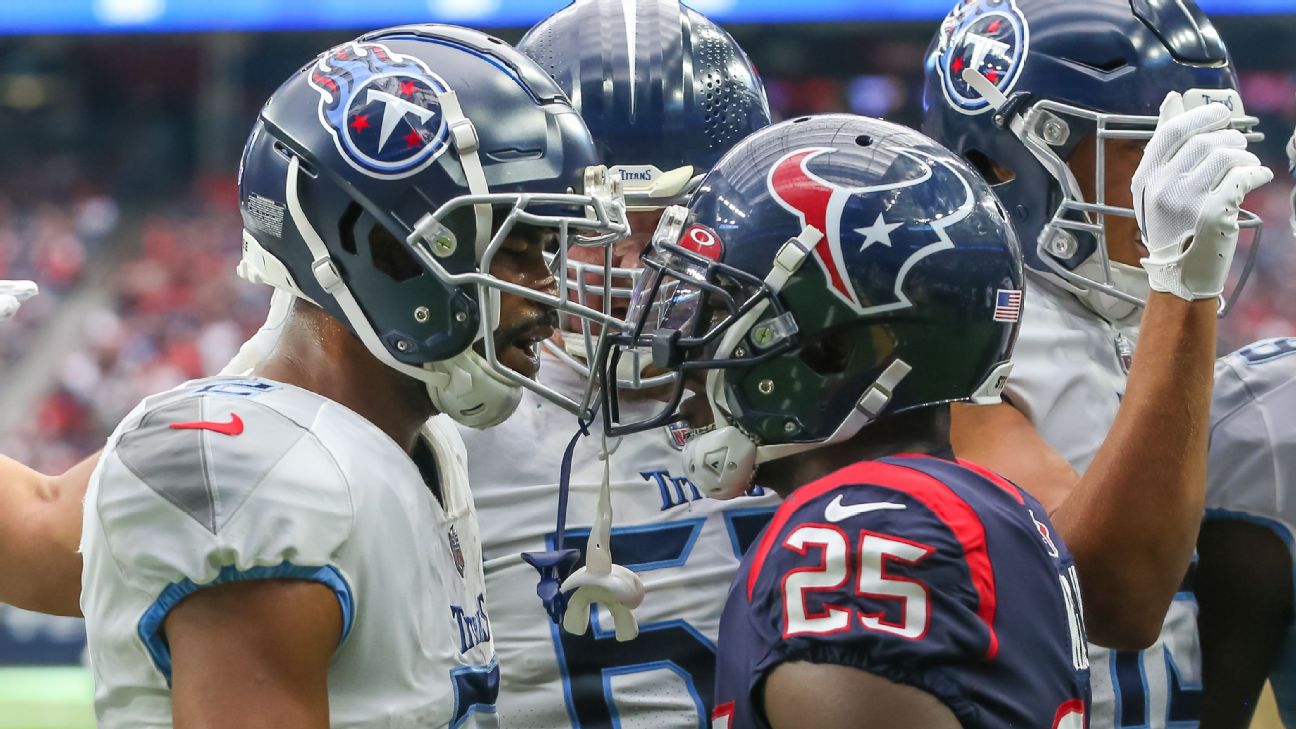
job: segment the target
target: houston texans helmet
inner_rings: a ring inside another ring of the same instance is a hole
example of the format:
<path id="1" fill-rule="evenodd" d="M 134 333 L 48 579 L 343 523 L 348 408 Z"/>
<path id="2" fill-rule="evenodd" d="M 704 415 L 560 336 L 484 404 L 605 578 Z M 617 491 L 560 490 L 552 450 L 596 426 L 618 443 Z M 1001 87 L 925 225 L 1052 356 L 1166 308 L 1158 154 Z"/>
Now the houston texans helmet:
<path id="1" fill-rule="evenodd" d="M 245 227 L 242 275 L 311 301 L 351 328 L 372 354 L 387 365 L 426 383 L 435 407 L 467 425 L 487 428 L 510 415 L 525 386 L 576 411 L 583 406 L 501 364 L 491 335 L 499 324 L 501 294 L 514 295 L 570 312 L 582 308 L 568 301 L 565 284 L 556 297 L 491 276 L 491 261 L 516 225 L 551 227 L 559 233 L 558 259 L 565 260 L 568 244 L 608 247 L 627 231 L 619 184 L 601 167 L 587 128 L 554 81 L 528 58 L 494 37 L 453 26 L 415 25 L 376 31 L 327 51 L 292 76 L 266 103 L 247 143 L 239 175 L 241 206 Z M 611 325 L 602 312 L 578 311 Z"/>
<path id="2" fill-rule="evenodd" d="M 771 123 L 771 115 L 761 78 L 743 50 L 729 34 L 700 13 L 675 0 L 579 0 L 536 24 L 518 44 L 518 49 L 541 65 L 568 95 L 591 131 L 602 160 L 624 187 L 629 210 L 649 212 L 683 202 L 715 162 L 739 140 Z M 563 330 L 581 335 L 564 337 L 562 348 L 545 343 L 551 352 L 574 368 L 584 372 L 594 339 L 588 327 L 577 327 L 565 319 Z M 624 311 L 640 268 L 615 267 L 611 272 L 611 285 L 607 287 L 614 311 Z M 571 261 L 568 268 L 569 282 L 580 297 L 591 287 L 601 295 L 604 271 L 593 265 Z M 651 387 L 662 383 L 662 376 L 640 379 L 641 368 L 625 360 L 623 383 Z M 599 303 L 580 298 L 582 304 Z"/>
<path id="3" fill-rule="evenodd" d="M 624 333 L 613 336 L 599 364 L 608 393 L 605 412 L 613 434 L 653 428 L 675 419 L 691 371 L 705 373 L 705 395 L 715 417 L 715 429 L 694 431 L 685 448 L 687 477 L 712 496 L 728 499 L 747 490 L 758 464 L 846 440 L 877 419 L 919 408 L 958 401 L 997 402 L 1007 377 L 1021 309 L 1023 278 L 1021 255 L 1013 227 L 988 185 L 966 162 L 918 132 L 888 122 L 851 115 L 828 115 L 791 120 L 760 131 L 739 144 L 713 168 L 687 207 L 668 209 L 650 247 Z M 650 351 L 656 364 L 680 373 L 672 398 L 658 413 L 623 421 L 610 377 L 618 357 L 633 349 Z"/>
<path id="4" fill-rule="evenodd" d="M 1026 265 L 1073 293 L 1103 317 L 1117 322 L 1137 314 L 1148 293 L 1147 277 L 1142 268 L 1109 260 L 1105 236 L 1106 216 L 1135 217 L 1132 209 L 1111 205 L 1105 198 L 1106 156 L 1111 140 L 1149 140 L 1158 122 L 1160 104 L 1170 91 L 1182 92 L 1189 107 L 1214 100 L 1233 109 L 1233 125 L 1254 141 L 1263 137 L 1253 132 L 1258 120 L 1245 114 L 1230 56 L 1214 26 L 1192 0 L 1087 0 L 1078 3 L 1049 0 L 959 0 L 931 43 L 926 60 L 923 132 L 970 160 L 988 179 L 1012 216 L 1023 245 Z M 1082 142 L 1092 137 L 1096 142 L 1095 200 L 1085 200 L 1083 186 L 1067 163 Z M 1243 211 L 1242 226 L 1259 229 L 1259 216 Z M 1244 279 L 1222 305 L 1225 311 L 1243 284 Z"/>

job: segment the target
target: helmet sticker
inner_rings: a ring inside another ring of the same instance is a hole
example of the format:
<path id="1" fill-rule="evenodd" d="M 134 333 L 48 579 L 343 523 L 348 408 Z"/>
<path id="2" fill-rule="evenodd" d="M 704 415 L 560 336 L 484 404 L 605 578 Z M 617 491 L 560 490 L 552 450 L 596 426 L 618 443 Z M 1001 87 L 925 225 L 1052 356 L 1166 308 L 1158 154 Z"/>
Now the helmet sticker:
<path id="1" fill-rule="evenodd" d="M 426 168 L 449 147 L 449 129 L 438 97 L 449 90 L 446 83 L 417 58 L 395 53 L 383 44 L 349 42 L 320 55 L 310 75 L 310 85 L 320 93 L 319 118 L 334 140 L 339 151 L 351 166 L 373 177 L 397 179 L 412 175 Z"/>
<path id="2" fill-rule="evenodd" d="M 934 57 L 931 61 L 939 72 L 947 101 L 958 110 L 970 115 L 983 113 L 990 109 L 989 102 L 961 78 L 964 70 L 970 68 L 980 72 L 1004 94 L 1010 93 L 1019 76 L 1029 50 L 1029 27 L 1025 17 L 1016 4 L 1016 0 L 961 0 L 943 23 Z"/>
<path id="3" fill-rule="evenodd" d="M 685 249 L 699 254 L 713 261 L 720 261 L 724 253 L 724 245 L 717 233 L 707 226 L 698 224 L 691 227 L 684 232 L 680 239 L 679 246 Z"/>
<path id="4" fill-rule="evenodd" d="M 996 295 L 996 300 L 993 315 L 993 322 L 1014 323 L 1020 321 L 1022 306 L 1022 291 L 999 289 Z"/>
<path id="5" fill-rule="evenodd" d="M 796 150 L 777 160 L 768 174 L 767 184 L 775 201 L 798 218 L 803 227 L 813 227 L 824 234 L 813 254 L 827 278 L 831 292 L 860 315 L 910 308 L 913 304 L 903 288 L 910 269 L 926 256 L 956 247 L 946 231 L 971 215 L 975 205 L 974 195 L 966 180 L 946 162 L 914 149 L 897 148 L 891 176 L 895 181 L 864 187 L 847 187 L 831 182 L 811 169 L 810 164 L 818 159 L 825 170 L 832 165 L 823 159 L 835 150 L 821 147 Z M 867 256 L 878 272 L 891 271 L 895 279 L 891 290 L 862 297 L 848 274 L 847 258 Z M 935 194 L 937 190 L 963 191 L 951 199 L 949 213 L 932 220 L 906 219 L 907 214 L 924 206 L 916 201 Z"/>

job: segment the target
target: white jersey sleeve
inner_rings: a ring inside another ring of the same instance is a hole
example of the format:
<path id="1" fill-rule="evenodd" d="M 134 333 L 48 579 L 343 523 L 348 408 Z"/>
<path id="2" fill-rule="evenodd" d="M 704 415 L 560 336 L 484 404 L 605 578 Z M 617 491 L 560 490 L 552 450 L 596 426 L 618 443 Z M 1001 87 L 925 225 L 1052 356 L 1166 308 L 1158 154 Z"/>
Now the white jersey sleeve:
<path id="1" fill-rule="evenodd" d="M 96 632 L 126 630 L 139 640 L 113 644 L 127 655 L 103 656 L 107 664 L 141 672 L 140 683 L 163 687 L 147 675 L 155 673 L 169 683 L 171 660 L 162 629 L 169 611 L 181 600 L 203 587 L 238 580 L 284 578 L 315 580 L 328 586 L 337 595 L 347 631 L 355 609 L 351 576 L 344 576 L 335 563 L 335 553 L 352 532 L 353 512 L 347 483 L 330 455 L 309 430 L 255 400 L 213 396 L 196 389 L 153 398 L 127 418 L 111 438 L 87 494 L 82 550 L 85 555 L 82 604 L 94 651 Z M 146 597 L 148 603 L 122 600 L 126 592 Z M 144 607 L 143 613 L 129 609 L 133 603 Z"/>
<path id="2" fill-rule="evenodd" d="M 1296 423 L 1290 415 L 1296 404 L 1296 339 L 1275 339 L 1256 343 L 1221 359 L 1216 363 L 1211 419 L 1209 466 L 1206 503 L 1209 518 L 1222 517 L 1246 518 L 1269 526 L 1290 546 L 1296 521 L 1296 504 L 1291 501 L 1291 485 L 1296 477 Z"/>
<path id="3" fill-rule="evenodd" d="M 339 404 L 289 385 L 258 379 L 216 378 L 191 383 L 149 400 L 130 415 L 111 438 L 88 489 L 83 528 L 83 608 L 96 684 L 96 712 L 102 729 L 170 727 L 170 655 L 160 629 L 170 610 L 188 595 L 231 580 L 311 579 L 333 589 L 342 613 L 342 633 L 330 663 L 328 680 L 331 727 L 395 726 L 494 729 L 499 678 L 484 595 L 481 548 L 460 440 L 455 432 L 429 426 L 411 456 L 373 424 Z"/>

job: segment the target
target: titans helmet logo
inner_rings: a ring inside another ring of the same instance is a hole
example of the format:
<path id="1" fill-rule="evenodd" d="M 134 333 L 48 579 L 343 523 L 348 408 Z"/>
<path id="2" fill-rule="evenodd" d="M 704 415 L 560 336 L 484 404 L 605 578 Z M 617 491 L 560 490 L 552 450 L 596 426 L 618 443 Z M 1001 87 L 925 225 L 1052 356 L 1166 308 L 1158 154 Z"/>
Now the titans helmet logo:
<path id="1" fill-rule="evenodd" d="M 813 251 L 833 294 L 857 313 L 866 315 L 908 308 L 913 304 L 903 289 L 913 265 L 935 253 L 956 247 L 947 230 L 968 218 L 976 204 L 968 182 L 947 163 L 917 150 L 897 149 L 884 182 L 864 187 L 847 187 L 830 181 L 832 170 L 831 148 L 806 148 L 786 154 L 771 169 L 766 182 L 775 200 L 805 226 L 812 226 L 825 235 Z"/>
<path id="2" fill-rule="evenodd" d="M 929 63 L 934 65 L 942 79 L 944 94 L 948 103 L 967 114 L 979 114 L 989 110 L 989 103 L 962 78 L 964 70 L 970 68 L 979 72 L 1007 95 L 1018 79 L 1029 49 L 1029 27 L 1015 0 L 961 0 L 945 20 L 940 31 L 940 40 Z"/>
<path id="3" fill-rule="evenodd" d="M 340 153 L 355 169 L 374 177 L 394 179 L 410 176 L 426 168 L 449 147 L 449 129 L 438 97 L 448 91 L 447 84 L 419 59 L 395 53 L 383 44 L 351 42 L 337 47 L 320 56 L 310 74 L 310 85 L 320 93 L 319 118 L 333 138 Z"/>

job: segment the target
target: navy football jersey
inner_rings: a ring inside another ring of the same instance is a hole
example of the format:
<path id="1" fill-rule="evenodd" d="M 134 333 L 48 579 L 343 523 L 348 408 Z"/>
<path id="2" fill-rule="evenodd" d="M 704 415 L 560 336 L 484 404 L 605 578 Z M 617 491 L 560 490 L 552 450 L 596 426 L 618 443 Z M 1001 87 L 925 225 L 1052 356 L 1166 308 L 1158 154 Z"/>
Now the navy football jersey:
<path id="1" fill-rule="evenodd" d="M 1015 486 L 974 464 L 921 456 L 906 456 L 856 464 L 793 492 L 747 556 L 730 591 L 720 628 L 715 729 L 768 729 L 758 693 L 760 682 L 781 662 L 802 661 L 850 666 L 923 690 L 945 703 L 967 729 L 1084 729 L 1088 703 L 1088 661 L 1078 582 L 1071 555 L 1053 533 L 1043 506 Z"/>

